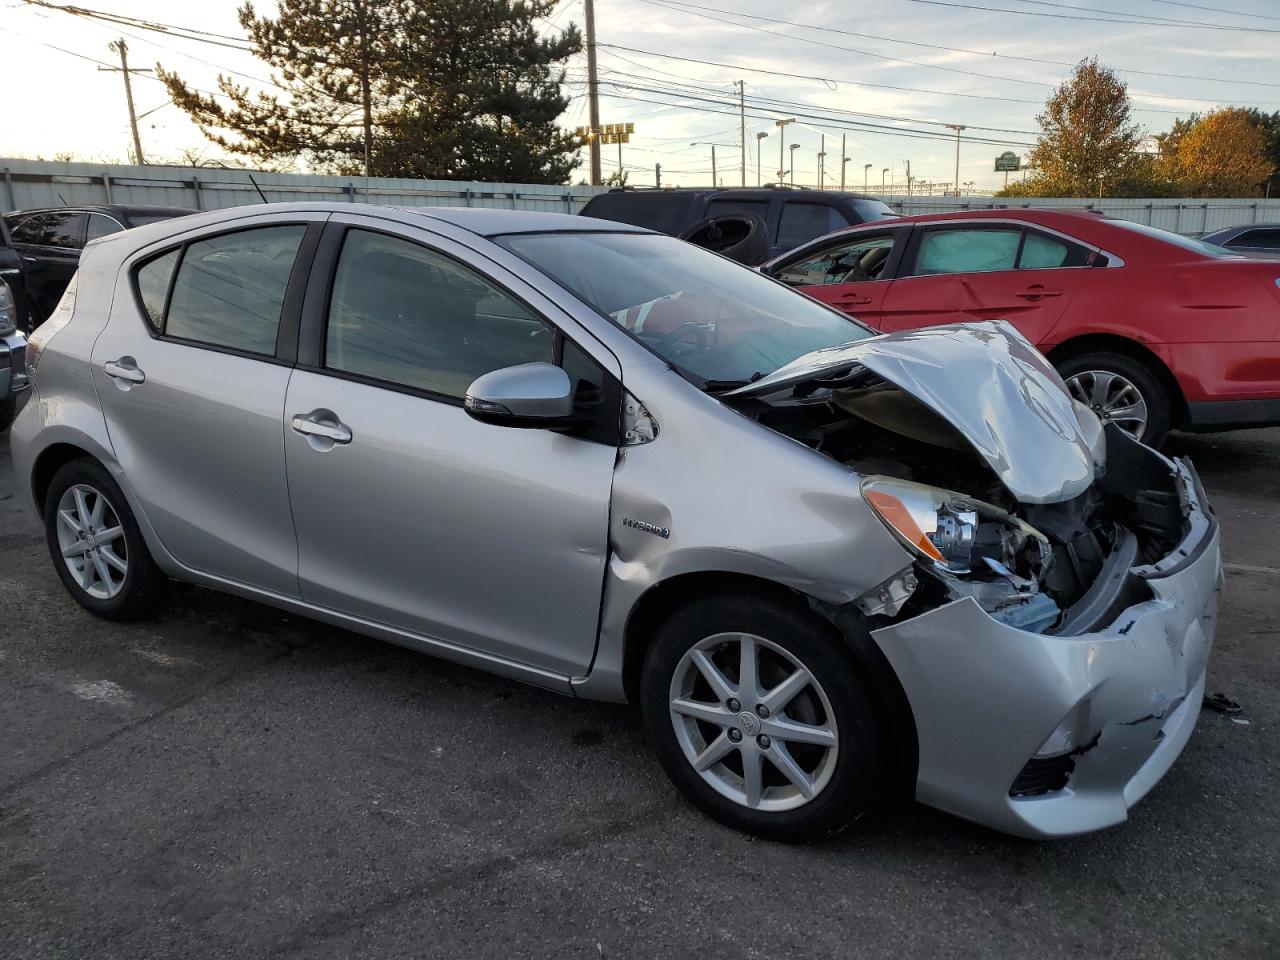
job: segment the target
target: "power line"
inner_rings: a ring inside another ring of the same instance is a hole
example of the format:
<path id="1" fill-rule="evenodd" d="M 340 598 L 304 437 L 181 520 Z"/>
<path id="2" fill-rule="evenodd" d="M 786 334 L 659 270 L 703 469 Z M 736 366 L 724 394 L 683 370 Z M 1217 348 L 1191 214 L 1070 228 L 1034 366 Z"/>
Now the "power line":
<path id="1" fill-rule="evenodd" d="M 1229 10 L 1228 9 L 1185 2 L 1178 0 L 1147 0 L 1149 2 L 1213 12 L 1254 19 L 1280 20 L 1280 16 L 1271 16 L 1249 12 Z"/>
<path id="2" fill-rule="evenodd" d="M 831 43 L 813 38 L 783 33 L 746 23 L 714 16 L 703 11 L 713 11 L 735 17 L 745 17 L 798 28 L 867 37 L 871 35 L 853 33 L 839 28 L 781 20 L 689 3 L 684 0 L 640 0 L 645 3 L 708 20 L 777 37 L 915 66 L 919 66 L 983 78 L 1052 88 L 1051 83 L 988 74 L 957 68 L 904 59 Z M 1134 95 L 1168 99 L 1192 99 L 1208 104 L 1221 102 L 1195 97 L 1183 97 L 1135 91 Z M 1237 101 L 1252 106 L 1272 106 L 1274 101 L 1253 102 Z M 1019 102 L 1007 97 L 986 97 L 1007 102 Z M 942 48 L 956 52 L 975 53 L 961 48 Z M 935 2 L 935 0 L 913 0 L 913 2 Z M 962 94 L 940 93 L 946 96 L 959 96 Z M 893 42 L 906 42 L 878 37 Z M 953 6 L 958 4 L 941 3 L 945 6 Z M 1055 64 L 1071 67 L 1075 64 Z M 1179 113 L 1181 111 L 1155 111 Z M 1133 21 L 1114 21 L 1128 23 Z"/>
<path id="3" fill-rule="evenodd" d="M 965 54 L 1059 67 L 1072 68 L 1076 66 L 1074 62 L 996 53 L 927 42 L 853 31 L 835 26 L 813 24 L 691 3 L 686 0 L 666 0 L 675 5 L 781 25 L 905 45 Z M 1280 83 L 1181 74 L 1122 67 L 1113 67 L 1120 72 L 1166 78 L 1272 87 L 1280 87 Z"/>
<path id="4" fill-rule="evenodd" d="M 910 0 L 910 2 L 936 6 L 1020 15 L 1072 20 L 1174 28 L 1208 29 L 1217 31 L 1261 33 L 1280 33 L 1280 30 L 1268 28 L 1220 25 L 1190 21 L 1131 20 L 1051 13 L 985 6 L 939 0 Z M 1039 0 L 1023 0 L 1023 2 L 1039 2 Z M 1065 6 L 1058 4 L 1045 4 L 1053 6 Z M 1080 9 L 1072 6 L 1067 9 Z"/>
<path id="5" fill-rule="evenodd" d="M 799 101 L 783 99 L 756 94 L 751 94 L 748 99 L 766 103 L 772 103 L 786 107 L 795 106 L 816 109 L 858 117 L 941 126 L 949 126 L 945 121 L 864 112 Z M 693 78 L 683 77 L 683 84 L 606 68 L 610 74 L 653 83 L 663 83 L 674 86 L 683 86 L 705 93 L 720 93 L 720 91 L 707 87 Z M 1031 136 L 1038 136 L 1040 131 L 987 127 L 969 124 L 969 129 L 998 133 L 1007 133 Z"/>

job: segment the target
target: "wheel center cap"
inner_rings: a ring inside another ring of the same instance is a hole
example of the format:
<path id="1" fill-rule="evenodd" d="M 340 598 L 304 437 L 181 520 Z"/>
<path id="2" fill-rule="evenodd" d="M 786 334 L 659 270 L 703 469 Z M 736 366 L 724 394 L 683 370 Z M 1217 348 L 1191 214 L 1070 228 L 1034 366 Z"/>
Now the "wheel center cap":
<path id="1" fill-rule="evenodd" d="M 755 714 L 751 712 L 744 711 L 738 715 L 738 724 L 743 733 L 748 737 L 755 736 L 761 725 L 759 720 Z"/>
<path id="2" fill-rule="evenodd" d="M 86 544 L 90 550 L 97 549 L 97 544 L 96 539 L 93 534 L 85 534 L 84 539 Z"/>

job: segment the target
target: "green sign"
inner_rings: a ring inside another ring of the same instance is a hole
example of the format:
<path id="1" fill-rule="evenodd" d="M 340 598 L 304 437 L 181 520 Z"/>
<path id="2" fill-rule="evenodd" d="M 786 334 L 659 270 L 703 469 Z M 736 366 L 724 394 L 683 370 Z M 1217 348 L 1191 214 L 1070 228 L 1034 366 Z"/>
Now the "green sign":
<path id="1" fill-rule="evenodd" d="M 995 172 L 1017 172 L 1020 168 L 1020 157 L 1012 151 L 1007 151 L 995 158 Z"/>

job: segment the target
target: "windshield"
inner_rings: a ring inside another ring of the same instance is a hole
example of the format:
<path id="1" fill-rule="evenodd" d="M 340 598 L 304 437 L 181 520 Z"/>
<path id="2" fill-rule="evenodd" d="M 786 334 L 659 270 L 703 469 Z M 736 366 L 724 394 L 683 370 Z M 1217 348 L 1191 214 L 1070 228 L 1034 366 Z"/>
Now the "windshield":
<path id="1" fill-rule="evenodd" d="M 810 352 L 873 336 L 873 332 L 847 317 L 748 268 L 680 240 L 661 235 L 590 232 L 510 235 L 496 241 L 534 266 L 683 371 L 701 380 L 708 389 L 738 385 L 757 379 Z"/>
<path id="2" fill-rule="evenodd" d="M 1158 228 L 1130 221 L 1116 219 L 1109 221 L 1114 225 L 1137 232 L 1199 254 L 1219 258 L 1240 258 L 1239 254 L 1219 246 Z"/>

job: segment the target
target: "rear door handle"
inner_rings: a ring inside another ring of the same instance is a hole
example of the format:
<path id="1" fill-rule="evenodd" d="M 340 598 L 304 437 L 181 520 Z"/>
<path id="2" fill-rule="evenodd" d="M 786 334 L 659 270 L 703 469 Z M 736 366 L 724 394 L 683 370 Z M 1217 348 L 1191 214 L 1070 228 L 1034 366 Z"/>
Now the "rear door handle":
<path id="1" fill-rule="evenodd" d="M 306 436 L 330 441 L 335 444 L 349 444 L 353 436 L 351 430 L 339 421 L 337 417 L 329 411 L 317 410 L 305 415 L 295 415 L 290 423 L 293 430 Z"/>
<path id="2" fill-rule="evenodd" d="M 1024 290 L 1018 292 L 1014 295 L 1027 300 L 1037 300 L 1043 298 L 1062 296 L 1062 291 L 1053 289 L 1046 288 L 1040 285 L 1032 285 Z"/>
<path id="3" fill-rule="evenodd" d="M 834 301 L 835 304 L 841 306 L 850 306 L 871 304 L 872 300 L 870 297 L 854 294 L 837 297 Z"/>
<path id="4" fill-rule="evenodd" d="M 105 374 L 118 382 L 123 381 L 133 384 L 142 384 L 145 380 L 145 374 L 137 367 L 135 359 L 127 355 L 116 360 L 104 362 L 103 369 Z"/>

